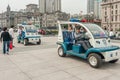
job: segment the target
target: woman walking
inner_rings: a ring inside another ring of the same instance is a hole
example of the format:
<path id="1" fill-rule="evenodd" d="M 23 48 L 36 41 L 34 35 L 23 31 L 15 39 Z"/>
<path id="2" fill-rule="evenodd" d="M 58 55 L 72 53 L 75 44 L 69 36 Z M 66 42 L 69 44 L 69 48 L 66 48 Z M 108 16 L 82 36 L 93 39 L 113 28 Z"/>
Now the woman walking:
<path id="1" fill-rule="evenodd" d="M 7 27 L 4 27 L 3 29 L 3 33 L 1 35 L 1 41 L 3 41 L 3 54 L 8 54 L 9 56 L 9 42 L 11 41 L 11 37 L 7 30 Z"/>

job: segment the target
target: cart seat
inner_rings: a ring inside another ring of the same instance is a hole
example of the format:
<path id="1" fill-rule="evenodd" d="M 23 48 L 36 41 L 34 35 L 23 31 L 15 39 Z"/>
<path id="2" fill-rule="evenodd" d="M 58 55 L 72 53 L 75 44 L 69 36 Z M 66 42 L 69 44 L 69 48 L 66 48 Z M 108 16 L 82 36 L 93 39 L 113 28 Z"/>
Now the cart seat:
<path id="1" fill-rule="evenodd" d="M 72 46 L 74 43 L 74 38 L 75 40 L 73 33 L 74 32 L 64 31 L 63 32 L 63 37 L 64 43 L 67 49 L 68 50 L 72 50 Z"/>
<path id="2" fill-rule="evenodd" d="M 77 44 L 72 46 L 72 51 L 76 53 L 85 53 L 86 52 L 82 46 L 81 44 Z"/>
<path id="3" fill-rule="evenodd" d="M 68 43 L 69 44 L 73 44 L 75 39 L 74 34 L 74 32 L 64 31 L 63 32 L 63 38 L 64 42 Z"/>

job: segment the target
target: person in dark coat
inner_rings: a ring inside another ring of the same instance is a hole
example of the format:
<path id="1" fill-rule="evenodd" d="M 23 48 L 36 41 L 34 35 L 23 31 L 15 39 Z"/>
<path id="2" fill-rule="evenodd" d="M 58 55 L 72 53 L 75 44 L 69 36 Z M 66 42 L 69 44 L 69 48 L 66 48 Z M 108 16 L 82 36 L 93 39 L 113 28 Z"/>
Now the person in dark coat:
<path id="1" fill-rule="evenodd" d="M 7 32 L 7 27 L 5 27 L 4 26 L 3 31 L 1 35 L 1 43 L 3 40 L 3 54 L 9 54 L 9 42 L 12 40 L 10 35 L 8 31 Z"/>

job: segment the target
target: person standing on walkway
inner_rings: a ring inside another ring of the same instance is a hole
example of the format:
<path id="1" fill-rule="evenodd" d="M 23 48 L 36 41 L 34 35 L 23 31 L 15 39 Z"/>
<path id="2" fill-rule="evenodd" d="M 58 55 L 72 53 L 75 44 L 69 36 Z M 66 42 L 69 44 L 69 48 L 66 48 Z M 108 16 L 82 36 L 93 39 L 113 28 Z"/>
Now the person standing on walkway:
<path id="1" fill-rule="evenodd" d="M 1 43 L 3 40 L 3 54 L 8 54 L 9 56 L 9 42 L 12 40 L 10 35 L 8 31 L 7 32 L 7 27 L 4 27 L 3 30 L 4 31 L 1 35 Z"/>
<path id="2" fill-rule="evenodd" d="M 12 44 L 14 48 L 15 46 L 13 44 L 14 40 L 13 42 L 14 38 L 14 31 L 13 27 L 14 27 L 13 24 L 9 30 L 9 35 L 10 33 L 12 40 Z"/>
<path id="3" fill-rule="evenodd" d="M 106 35 L 109 36 L 109 32 L 105 26 L 104 30 Z"/>
<path id="4" fill-rule="evenodd" d="M 110 40 L 111 38 L 112 40 L 115 36 L 112 28 L 109 33 Z"/>

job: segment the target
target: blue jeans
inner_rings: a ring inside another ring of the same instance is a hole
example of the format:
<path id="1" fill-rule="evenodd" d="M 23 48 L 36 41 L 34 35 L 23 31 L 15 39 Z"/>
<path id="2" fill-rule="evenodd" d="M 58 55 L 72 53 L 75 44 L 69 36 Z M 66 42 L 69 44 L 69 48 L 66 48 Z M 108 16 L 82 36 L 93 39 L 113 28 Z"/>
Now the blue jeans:
<path id="1" fill-rule="evenodd" d="M 8 52 L 9 52 L 9 41 L 3 41 L 3 52 L 4 54 Z"/>

